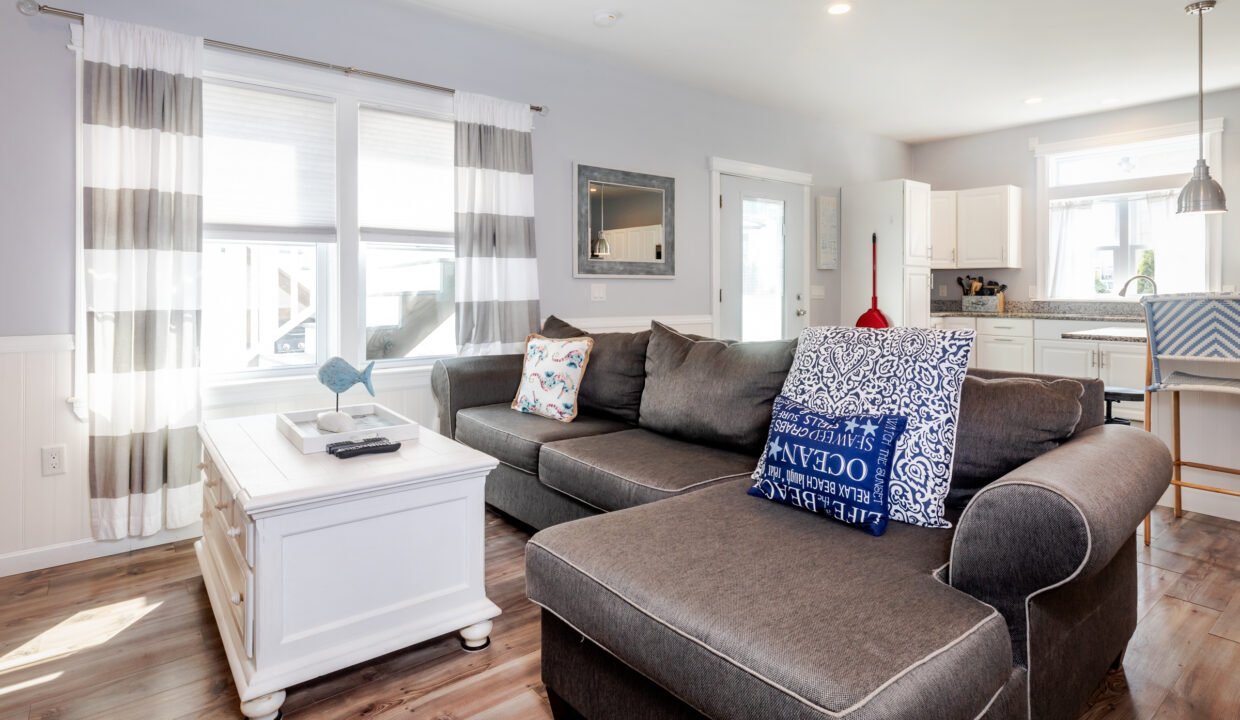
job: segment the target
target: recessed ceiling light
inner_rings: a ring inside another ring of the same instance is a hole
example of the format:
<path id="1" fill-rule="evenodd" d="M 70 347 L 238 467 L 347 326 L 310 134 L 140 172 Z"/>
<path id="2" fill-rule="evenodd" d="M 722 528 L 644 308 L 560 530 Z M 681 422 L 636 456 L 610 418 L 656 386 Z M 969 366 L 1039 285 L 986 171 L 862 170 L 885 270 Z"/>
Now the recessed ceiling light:
<path id="1" fill-rule="evenodd" d="M 620 19 L 621 15 L 618 11 L 608 11 L 597 12 L 594 17 L 594 25 L 601 27 L 609 27 L 613 25 Z"/>
<path id="2" fill-rule="evenodd" d="M 1027 105 L 1035 105 L 1039 104 L 1043 102 L 1043 98 L 1035 96 L 1025 99 L 1024 103 Z"/>
<path id="3" fill-rule="evenodd" d="M 826 9 L 829 14 L 836 15 L 842 15 L 848 13 L 852 8 L 851 4 L 844 2 L 836 2 L 828 5 Z"/>

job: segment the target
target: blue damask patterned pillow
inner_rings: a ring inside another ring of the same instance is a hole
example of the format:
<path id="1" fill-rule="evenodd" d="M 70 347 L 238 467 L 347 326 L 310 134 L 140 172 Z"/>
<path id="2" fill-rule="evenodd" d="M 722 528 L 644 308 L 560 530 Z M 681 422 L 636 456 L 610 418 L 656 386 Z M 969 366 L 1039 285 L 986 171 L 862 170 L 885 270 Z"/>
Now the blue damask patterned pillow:
<path id="1" fill-rule="evenodd" d="M 873 329 L 817 326 L 801 332 L 795 357 L 782 391 L 784 395 L 815 410 L 833 415 L 901 415 L 908 418 L 907 430 L 897 445 L 889 485 L 890 518 L 924 527 L 945 528 L 952 526 L 944 517 L 944 502 L 950 486 L 961 393 L 975 331 L 908 328 Z"/>
<path id="2" fill-rule="evenodd" d="M 888 480 L 897 442 L 905 431 L 907 419 L 897 415 L 878 415 L 836 416 L 819 413 L 782 395 L 775 399 L 766 449 L 749 494 L 824 515 L 866 530 L 876 536 L 884 534 L 888 519 Z"/>

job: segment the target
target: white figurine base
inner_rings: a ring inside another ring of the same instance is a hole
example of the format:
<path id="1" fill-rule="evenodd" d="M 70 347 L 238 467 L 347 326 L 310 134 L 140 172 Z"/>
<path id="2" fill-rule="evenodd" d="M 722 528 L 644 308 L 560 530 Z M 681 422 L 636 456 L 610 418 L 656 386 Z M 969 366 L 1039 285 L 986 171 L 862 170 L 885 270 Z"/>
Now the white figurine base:
<path id="1" fill-rule="evenodd" d="M 353 417 L 347 413 L 336 411 L 321 412 L 317 417 L 317 426 L 320 431 L 334 433 L 353 431 L 357 426 Z"/>

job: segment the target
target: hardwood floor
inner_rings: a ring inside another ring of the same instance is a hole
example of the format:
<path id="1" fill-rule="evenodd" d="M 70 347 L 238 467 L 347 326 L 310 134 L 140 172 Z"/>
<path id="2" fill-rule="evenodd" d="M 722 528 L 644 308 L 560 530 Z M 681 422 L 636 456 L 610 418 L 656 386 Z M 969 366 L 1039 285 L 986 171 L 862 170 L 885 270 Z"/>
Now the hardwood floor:
<path id="1" fill-rule="evenodd" d="M 238 701 L 205 595 L 191 543 L 186 542 L 0 579 L 0 720 L 238 718 Z M 1179 720 L 1240 717 L 1240 552 L 1240 524 L 1191 513 L 1177 520 L 1161 509 L 1156 516 L 1153 547 L 1139 549 L 1139 624 L 1125 659 L 1125 670 L 1111 674 L 1098 688 L 1082 718 Z M 454 636 L 426 643 L 291 688 L 284 709 L 287 720 L 408 717 L 441 720 L 545 720 L 551 713 L 539 677 L 539 629 L 537 608 L 525 599 L 523 554 L 527 534 L 490 515 L 487 524 L 487 593 L 504 611 L 495 623 L 493 647 L 477 655 L 462 652 Z"/>

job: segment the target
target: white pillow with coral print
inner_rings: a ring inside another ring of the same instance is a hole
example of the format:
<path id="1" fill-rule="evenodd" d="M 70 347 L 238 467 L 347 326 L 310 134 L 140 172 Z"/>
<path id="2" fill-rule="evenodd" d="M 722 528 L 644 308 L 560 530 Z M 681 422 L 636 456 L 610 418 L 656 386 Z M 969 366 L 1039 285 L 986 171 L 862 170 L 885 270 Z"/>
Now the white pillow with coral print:
<path id="1" fill-rule="evenodd" d="M 511 408 L 524 413 L 534 414 L 564 422 L 570 422 L 578 415 L 577 397 L 593 345 L 593 339 L 586 337 L 563 339 L 550 339 L 537 334 L 527 336 L 522 380 Z"/>

